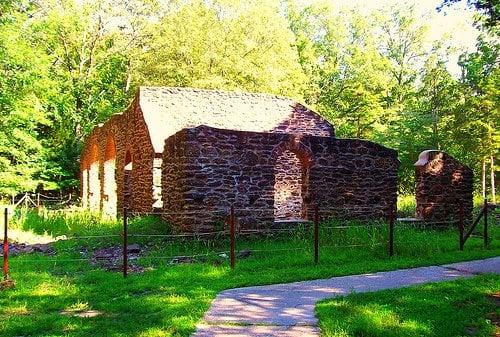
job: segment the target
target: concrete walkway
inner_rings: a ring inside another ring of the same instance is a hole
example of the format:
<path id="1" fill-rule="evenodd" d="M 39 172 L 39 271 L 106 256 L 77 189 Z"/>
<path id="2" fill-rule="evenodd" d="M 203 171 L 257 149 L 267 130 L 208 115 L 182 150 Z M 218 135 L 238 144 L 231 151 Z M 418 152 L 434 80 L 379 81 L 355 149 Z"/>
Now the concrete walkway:
<path id="1" fill-rule="evenodd" d="M 237 336 L 280 336 L 287 337 L 298 336 L 302 337 L 319 336 L 315 314 L 315 303 L 322 299 L 346 295 L 353 292 L 367 292 L 393 288 L 399 288 L 424 283 L 451 280 L 463 277 L 469 277 L 481 273 L 500 273 L 500 256 L 488 259 L 457 263 L 440 266 L 434 266 L 358 275 L 338 277 L 327 279 L 234 289 L 221 292 L 213 302 L 202 323 L 198 325 L 194 337 Z"/>

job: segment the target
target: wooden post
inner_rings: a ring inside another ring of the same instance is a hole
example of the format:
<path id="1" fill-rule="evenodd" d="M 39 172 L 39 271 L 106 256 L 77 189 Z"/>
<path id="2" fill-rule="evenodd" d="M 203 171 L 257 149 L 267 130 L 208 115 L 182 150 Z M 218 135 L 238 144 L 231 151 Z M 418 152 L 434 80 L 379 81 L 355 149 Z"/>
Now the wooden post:
<path id="1" fill-rule="evenodd" d="M 484 226 L 483 235 L 484 243 L 484 247 L 487 247 L 488 245 L 488 201 L 486 198 L 484 201 L 484 210 L 483 208 L 484 216 Z"/>
<path id="2" fill-rule="evenodd" d="M 127 234 L 128 228 L 128 221 L 127 217 L 128 217 L 127 211 L 128 211 L 127 207 L 124 207 L 123 216 L 123 276 L 127 278 L 128 270 L 128 232 Z"/>
<path id="3" fill-rule="evenodd" d="M 464 204 L 460 203 L 459 214 L 459 222 L 458 226 L 459 232 L 459 248 L 462 252 L 463 251 L 464 245 L 464 210 L 463 205 Z"/>
<path id="4" fill-rule="evenodd" d="M 314 213 L 314 264 L 317 265 L 319 261 L 319 221 L 318 206 L 316 203 Z"/>
<path id="5" fill-rule="evenodd" d="M 482 185 L 482 196 L 484 200 L 486 197 L 486 158 L 483 158 L 482 161 L 482 181 L 481 179 Z"/>
<path id="6" fill-rule="evenodd" d="M 496 204 L 496 194 L 495 175 L 495 165 L 494 160 L 495 162 L 495 158 L 494 156 L 490 156 L 490 171 L 491 185 L 492 199 L 492 203 L 495 204 Z"/>
<path id="7" fill-rule="evenodd" d="M 230 209 L 230 265 L 231 269 L 235 269 L 235 223 L 234 206 L 232 205 Z"/>
<path id="8" fill-rule="evenodd" d="M 3 251 L 3 277 L 4 281 L 7 281 L 8 277 L 8 254 L 9 250 L 8 237 L 8 208 L 5 208 L 4 215 L 4 230 Z"/>
<path id="9" fill-rule="evenodd" d="M 391 258 L 394 254 L 394 233 L 395 211 L 394 206 L 392 206 L 390 211 L 389 218 L 389 256 L 391 256 Z"/>

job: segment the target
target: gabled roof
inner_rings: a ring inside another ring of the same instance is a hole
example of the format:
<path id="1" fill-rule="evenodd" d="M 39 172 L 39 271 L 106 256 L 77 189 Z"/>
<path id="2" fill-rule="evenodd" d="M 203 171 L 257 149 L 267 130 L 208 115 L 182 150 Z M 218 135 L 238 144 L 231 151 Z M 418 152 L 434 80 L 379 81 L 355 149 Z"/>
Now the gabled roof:
<path id="1" fill-rule="evenodd" d="M 333 127 L 321 117 L 301 104 L 290 99 L 272 95 L 187 88 L 149 87 L 139 87 L 138 102 L 148 128 L 155 152 L 159 153 L 163 152 L 164 140 L 182 129 L 205 125 L 217 128 L 243 131 L 266 132 L 279 132 L 288 133 L 291 128 L 288 120 L 299 115 L 310 120 L 304 128 L 302 124 L 296 133 L 329 136 L 333 136 Z M 322 130 L 318 131 L 317 125 L 321 125 Z"/>

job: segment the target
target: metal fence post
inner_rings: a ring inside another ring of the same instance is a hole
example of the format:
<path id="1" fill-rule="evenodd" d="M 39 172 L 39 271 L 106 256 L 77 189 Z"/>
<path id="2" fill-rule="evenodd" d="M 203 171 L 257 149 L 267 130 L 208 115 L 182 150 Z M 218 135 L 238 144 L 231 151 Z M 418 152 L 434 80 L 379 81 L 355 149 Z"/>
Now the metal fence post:
<path id="1" fill-rule="evenodd" d="M 483 232 L 484 240 L 484 247 L 487 247 L 488 245 L 488 202 L 486 198 L 484 201 L 484 211 L 483 209 L 484 215 L 484 228 Z"/>
<path id="2" fill-rule="evenodd" d="M 394 204 L 391 208 L 389 216 L 389 256 L 391 256 L 391 258 L 394 254 L 394 230 L 395 214 L 395 209 Z"/>
<path id="3" fill-rule="evenodd" d="M 464 245 L 464 211 L 463 204 L 460 204 L 459 213 L 459 223 L 458 227 L 459 231 L 459 248 L 462 252 L 463 251 Z"/>
<path id="4" fill-rule="evenodd" d="M 230 212 L 230 265 L 231 269 L 235 269 L 235 220 L 234 209 L 234 205 L 231 205 Z"/>
<path id="5" fill-rule="evenodd" d="M 319 261 L 319 219 L 318 204 L 315 205 L 314 216 L 314 264 L 317 265 Z"/>
<path id="6" fill-rule="evenodd" d="M 4 215 L 4 230 L 3 251 L 3 277 L 4 281 L 7 281 L 8 277 L 8 254 L 9 250 L 8 237 L 8 208 L 5 208 Z"/>
<path id="7" fill-rule="evenodd" d="M 126 206 L 125 205 L 123 212 L 123 277 L 127 277 L 128 271 L 128 221 L 127 216 L 128 218 L 128 210 Z"/>

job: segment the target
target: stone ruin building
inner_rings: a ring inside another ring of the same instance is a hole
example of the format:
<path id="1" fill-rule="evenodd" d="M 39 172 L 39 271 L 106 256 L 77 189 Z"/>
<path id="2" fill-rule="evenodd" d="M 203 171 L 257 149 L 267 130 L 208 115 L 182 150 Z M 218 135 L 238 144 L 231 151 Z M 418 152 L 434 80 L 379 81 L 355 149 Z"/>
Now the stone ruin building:
<path id="1" fill-rule="evenodd" d="M 464 165 L 454 158 L 442 151 L 434 150 L 428 150 L 421 153 L 418 160 L 415 164 L 416 170 L 416 218 L 428 222 L 433 222 L 437 225 L 445 226 L 451 221 L 456 221 L 460 215 L 460 209 L 462 206 L 463 212 L 464 220 L 470 219 L 472 214 L 473 204 L 473 173 L 471 169 Z"/>
<path id="2" fill-rule="evenodd" d="M 226 219 L 230 206 L 234 205 L 240 226 L 248 228 L 271 225 L 277 222 L 293 222 L 313 219 L 313 209 L 317 204 L 321 217 L 378 218 L 387 217 L 397 200 L 397 171 L 399 164 L 396 151 L 368 141 L 336 138 L 331 124 L 310 109 L 290 99 L 270 95 L 181 88 L 141 87 L 127 110 L 110 118 L 107 122 L 96 127 L 87 139 L 81 157 L 81 189 L 83 207 L 115 217 L 126 205 L 132 212 L 141 213 L 160 211 L 163 217 L 182 231 L 211 231 Z"/>

